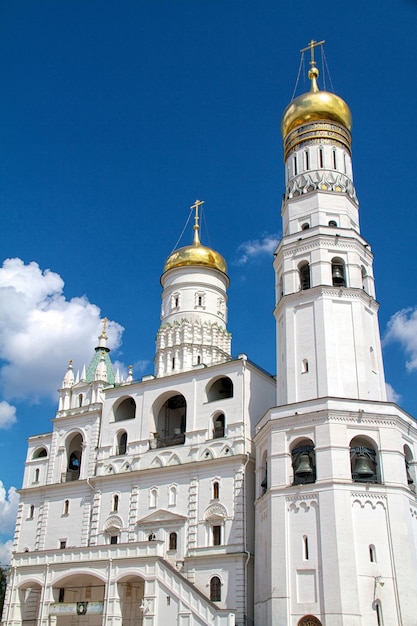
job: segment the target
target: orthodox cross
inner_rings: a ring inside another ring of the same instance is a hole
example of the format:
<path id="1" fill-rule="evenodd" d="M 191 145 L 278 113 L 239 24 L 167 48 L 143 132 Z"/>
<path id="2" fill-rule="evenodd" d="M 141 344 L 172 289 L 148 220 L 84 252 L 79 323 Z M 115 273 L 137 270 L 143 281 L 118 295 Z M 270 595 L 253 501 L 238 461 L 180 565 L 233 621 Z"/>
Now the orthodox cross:
<path id="1" fill-rule="evenodd" d="M 198 230 L 199 230 L 199 218 L 198 211 L 199 207 L 203 205 L 205 201 L 201 201 L 197 199 L 194 204 L 190 207 L 191 210 L 195 209 L 195 217 L 194 232 L 195 230 L 194 242 L 195 244 L 199 244 Z"/>
<path id="2" fill-rule="evenodd" d="M 103 329 L 101 335 L 101 337 L 105 338 L 106 336 L 106 328 L 108 320 L 108 319 L 106 316 L 103 320 Z"/>
<path id="3" fill-rule="evenodd" d="M 311 56 L 310 66 L 315 66 L 316 64 L 314 57 L 314 48 L 320 46 L 322 46 L 325 42 L 325 40 L 320 41 L 318 42 L 312 39 L 306 48 L 305 48 L 299 51 L 303 53 L 309 50 L 310 50 Z"/>

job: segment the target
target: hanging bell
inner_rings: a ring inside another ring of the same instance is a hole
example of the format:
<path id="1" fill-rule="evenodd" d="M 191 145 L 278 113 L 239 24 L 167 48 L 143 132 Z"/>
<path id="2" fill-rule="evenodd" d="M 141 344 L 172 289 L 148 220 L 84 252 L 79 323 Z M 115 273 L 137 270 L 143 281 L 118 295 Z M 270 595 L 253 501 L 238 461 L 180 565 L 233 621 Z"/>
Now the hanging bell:
<path id="1" fill-rule="evenodd" d="M 355 464 L 355 474 L 362 478 L 370 477 L 370 478 L 374 476 L 374 470 L 372 466 L 372 462 L 367 456 L 363 455 L 358 455 Z"/>
<path id="2" fill-rule="evenodd" d="M 297 466 L 295 470 L 295 475 L 298 477 L 302 476 L 307 477 L 313 475 L 313 469 L 311 465 L 310 456 L 306 453 L 302 453 L 298 458 L 297 462 Z"/>
<path id="3" fill-rule="evenodd" d="M 343 268 L 340 264 L 336 264 L 332 266 L 332 277 L 333 285 L 336 286 L 344 286 L 345 284 L 345 280 Z"/>

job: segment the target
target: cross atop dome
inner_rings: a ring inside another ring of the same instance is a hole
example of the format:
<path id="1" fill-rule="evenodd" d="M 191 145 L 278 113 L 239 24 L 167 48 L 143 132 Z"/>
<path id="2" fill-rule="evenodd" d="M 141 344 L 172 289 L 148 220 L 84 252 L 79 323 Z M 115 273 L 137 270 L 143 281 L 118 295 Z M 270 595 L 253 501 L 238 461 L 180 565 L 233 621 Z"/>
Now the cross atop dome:
<path id="1" fill-rule="evenodd" d="M 312 67 L 316 66 L 316 62 L 314 58 L 314 51 L 315 47 L 322 46 L 325 42 L 325 40 L 320 41 L 318 42 L 312 39 L 308 45 L 308 46 L 300 50 L 302 54 L 307 51 L 310 50 L 311 55 L 311 59 L 310 64 Z"/>
<path id="2" fill-rule="evenodd" d="M 195 213 L 194 234 L 194 239 L 193 241 L 194 245 L 200 245 L 199 230 L 200 226 L 199 225 L 199 216 L 198 211 L 199 207 L 203 205 L 205 201 L 201 201 L 197 199 L 194 204 L 190 206 L 190 209 L 193 210 L 195 209 Z"/>

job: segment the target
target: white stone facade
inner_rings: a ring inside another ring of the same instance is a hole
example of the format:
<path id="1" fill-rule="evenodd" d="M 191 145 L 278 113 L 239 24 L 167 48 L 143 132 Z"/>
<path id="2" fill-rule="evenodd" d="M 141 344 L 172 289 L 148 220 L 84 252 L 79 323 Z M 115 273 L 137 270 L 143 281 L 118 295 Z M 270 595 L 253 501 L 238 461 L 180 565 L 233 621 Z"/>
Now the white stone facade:
<path id="1" fill-rule="evenodd" d="M 276 381 L 242 355 L 232 359 L 227 324 L 227 275 L 215 264 L 173 264 L 163 273 L 161 324 L 156 341 L 155 374 L 134 382 L 131 370 L 125 383 L 113 374 L 104 328 L 91 365 L 75 378 L 71 363 L 64 377 L 52 433 L 30 437 L 16 529 L 12 564 L 3 617 L 3 626 L 204 626 L 415 626 L 417 583 L 417 423 L 396 405 L 387 402 L 370 246 L 360 234 L 357 200 L 353 182 L 349 129 L 333 119 L 296 127 L 286 145 L 286 187 L 282 208 L 283 237 L 274 255 L 276 299 L 277 373 Z"/>

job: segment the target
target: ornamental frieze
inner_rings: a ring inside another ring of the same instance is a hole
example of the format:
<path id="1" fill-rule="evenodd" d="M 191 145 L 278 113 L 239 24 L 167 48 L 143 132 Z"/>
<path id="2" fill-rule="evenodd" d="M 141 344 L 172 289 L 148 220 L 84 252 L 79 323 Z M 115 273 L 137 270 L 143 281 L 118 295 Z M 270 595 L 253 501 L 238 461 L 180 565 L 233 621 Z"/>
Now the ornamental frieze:
<path id="1" fill-rule="evenodd" d="M 290 199 L 314 191 L 326 191 L 340 193 L 344 193 L 348 195 L 357 206 L 358 202 L 355 189 L 350 178 L 344 174 L 331 171 L 319 171 L 315 170 L 308 173 L 301 174 L 291 179 L 286 187 L 285 198 Z"/>

